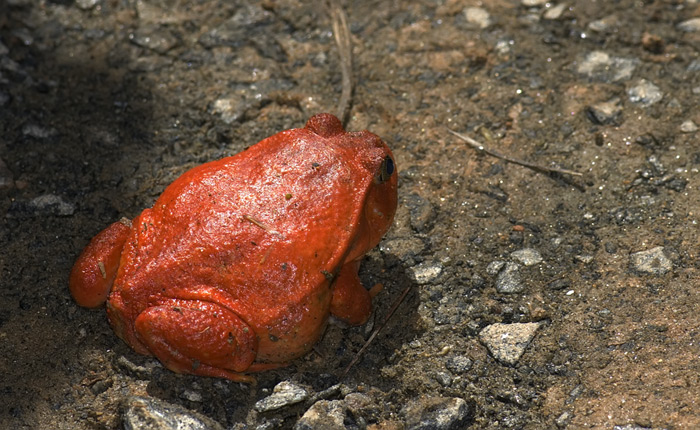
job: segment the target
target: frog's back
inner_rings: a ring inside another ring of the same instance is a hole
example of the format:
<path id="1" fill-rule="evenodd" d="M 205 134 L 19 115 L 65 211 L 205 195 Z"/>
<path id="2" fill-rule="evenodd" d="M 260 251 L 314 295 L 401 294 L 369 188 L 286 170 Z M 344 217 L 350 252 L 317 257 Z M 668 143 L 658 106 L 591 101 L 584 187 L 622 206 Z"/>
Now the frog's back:
<path id="1" fill-rule="evenodd" d="M 127 245 L 117 284 L 121 283 L 130 294 L 138 295 L 168 293 L 168 288 L 196 288 L 200 285 L 216 287 L 226 292 L 242 313 L 253 312 L 261 307 L 275 307 L 285 303 L 297 303 L 326 284 L 341 264 L 349 247 L 360 212 L 362 180 L 370 180 L 357 173 L 349 148 L 333 145 L 306 129 L 296 129 L 277 134 L 235 156 L 208 163 L 188 171 L 167 188 L 151 210 L 146 210 L 134 222 L 133 236 Z"/>

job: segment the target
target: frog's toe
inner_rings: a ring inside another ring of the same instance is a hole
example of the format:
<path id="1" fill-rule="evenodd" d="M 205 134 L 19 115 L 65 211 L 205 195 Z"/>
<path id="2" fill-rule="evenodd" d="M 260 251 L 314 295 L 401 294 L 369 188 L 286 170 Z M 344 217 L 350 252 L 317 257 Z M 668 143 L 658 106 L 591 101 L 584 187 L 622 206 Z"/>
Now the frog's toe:
<path id="1" fill-rule="evenodd" d="M 247 370 L 256 357 L 257 349 L 257 337 L 251 328 L 233 312 L 215 303 L 200 301 L 172 299 L 164 304 L 146 309 L 136 318 L 135 325 L 138 338 L 165 366 L 174 371 L 199 375 L 220 377 L 243 382 L 252 382 L 252 378 L 238 373 Z"/>
<path id="2" fill-rule="evenodd" d="M 112 224 L 95 236 L 85 248 L 76 262 L 71 272 L 69 280 L 69 287 L 73 297 L 79 305 L 86 307 L 96 307 L 101 305 L 106 301 L 117 273 L 122 250 L 131 229 L 124 220 Z"/>

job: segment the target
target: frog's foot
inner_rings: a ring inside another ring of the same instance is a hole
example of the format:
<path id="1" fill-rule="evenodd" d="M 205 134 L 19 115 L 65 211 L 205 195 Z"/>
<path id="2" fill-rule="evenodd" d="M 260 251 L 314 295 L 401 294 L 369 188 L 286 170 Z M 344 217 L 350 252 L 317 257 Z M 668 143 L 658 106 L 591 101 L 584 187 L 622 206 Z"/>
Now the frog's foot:
<path id="1" fill-rule="evenodd" d="M 77 260 L 71 272 L 69 280 L 69 286 L 72 296 L 79 305 L 86 307 L 96 307 L 102 305 L 107 299 L 116 276 L 123 247 L 131 230 L 130 223 L 127 219 L 112 224 L 95 236 L 85 248 Z"/>
<path id="2" fill-rule="evenodd" d="M 136 333 L 140 341 L 168 368 L 176 372 L 207 376 L 220 377 L 241 382 L 254 382 L 254 378 L 238 373 L 249 370 L 256 356 L 257 348 L 257 338 L 252 329 L 232 311 L 216 303 L 194 300 L 172 299 L 160 305 L 146 309 L 135 320 Z"/>
<path id="3" fill-rule="evenodd" d="M 345 264 L 341 269 L 335 281 L 333 289 L 333 293 L 331 301 L 331 314 L 343 321 L 353 325 L 360 325 L 365 323 L 371 314 L 372 308 L 370 293 L 363 287 L 359 279 L 358 272 L 360 261 L 356 260 Z"/>

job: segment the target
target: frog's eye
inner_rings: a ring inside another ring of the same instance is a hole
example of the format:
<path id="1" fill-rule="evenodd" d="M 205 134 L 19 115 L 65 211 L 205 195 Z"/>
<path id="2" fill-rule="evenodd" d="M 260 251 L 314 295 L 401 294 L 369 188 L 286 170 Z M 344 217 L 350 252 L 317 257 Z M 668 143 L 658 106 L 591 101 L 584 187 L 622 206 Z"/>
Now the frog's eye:
<path id="1" fill-rule="evenodd" d="M 378 173 L 375 179 L 377 183 L 383 183 L 389 180 L 394 172 L 395 171 L 395 167 L 393 159 L 387 155 L 384 159 L 381 165 Z"/>

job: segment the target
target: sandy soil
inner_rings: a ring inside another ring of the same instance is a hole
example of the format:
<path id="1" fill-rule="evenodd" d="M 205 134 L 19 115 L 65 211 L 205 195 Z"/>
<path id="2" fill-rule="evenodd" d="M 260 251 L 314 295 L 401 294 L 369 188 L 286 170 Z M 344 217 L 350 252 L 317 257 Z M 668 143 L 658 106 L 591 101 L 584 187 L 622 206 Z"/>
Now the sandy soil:
<path id="1" fill-rule="evenodd" d="M 527 428 L 700 428 L 700 304 L 698 244 L 700 141 L 700 5 L 695 1 L 461 1 L 356 1 L 343 3 L 352 33 L 355 89 L 347 129 L 369 129 L 391 144 L 400 173 L 400 204 L 395 224 L 380 246 L 367 256 L 360 274 L 367 287 L 381 281 L 386 289 L 375 299 L 376 311 L 368 327 L 349 328 L 332 322 L 315 351 L 286 368 L 259 374 L 257 386 L 174 374 L 152 359 L 135 354 L 111 332 L 103 311 L 78 308 L 69 295 L 66 278 L 76 257 L 92 236 L 116 219 L 138 215 L 177 176 L 197 164 L 230 155 L 280 130 L 302 126 L 311 114 L 334 110 L 342 89 L 339 59 L 327 10 L 311 1 L 273 0 L 243 2 L 155 0 L 3 0 L 0 6 L 0 303 L 0 428 L 122 428 L 130 402 L 138 395 L 180 406 L 228 428 L 291 428 L 316 399 L 343 400 L 346 428 L 401 428 L 413 418 L 404 405 L 430 398 L 460 398 L 470 406 L 470 429 Z M 494 323 L 541 323 L 522 356 L 509 365 L 496 359 L 481 331 Z M 262 414 L 252 406 L 285 379 L 311 392 L 307 401 Z M 494 151 L 541 166 L 576 171 L 582 176 L 533 170 L 476 152 L 447 129 L 476 138 Z M 340 374 L 407 285 L 411 287 L 407 299 L 347 377 Z M 526 248 L 542 259 L 524 261 L 515 252 Z M 366 402 L 358 406 L 347 396 L 360 393 Z M 504 276 L 518 292 L 503 292 Z M 634 253 L 652 251 L 646 262 Z"/>

